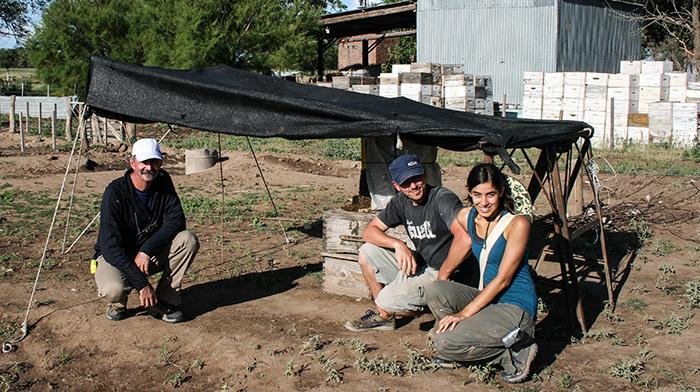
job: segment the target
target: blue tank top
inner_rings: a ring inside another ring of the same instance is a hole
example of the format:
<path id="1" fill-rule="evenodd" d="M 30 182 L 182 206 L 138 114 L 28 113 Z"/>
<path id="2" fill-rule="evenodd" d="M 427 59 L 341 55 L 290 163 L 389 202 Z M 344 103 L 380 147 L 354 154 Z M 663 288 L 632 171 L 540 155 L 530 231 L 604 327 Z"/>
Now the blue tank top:
<path id="1" fill-rule="evenodd" d="M 494 299 L 494 303 L 503 303 L 512 304 L 518 306 L 531 315 L 534 320 L 536 318 L 537 304 L 537 297 L 534 284 L 530 273 L 527 254 L 524 254 L 522 259 L 513 279 L 512 278 L 511 284 Z M 484 287 L 497 275 L 507 242 L 502 233 L 494 244 L 489 254 L 483 277 Z M 467 220 L 467 229 L 472 241 L 471 250 L 478 261 L 485 244 L 485 240 L 478 237 L 476 233 L 475 221 L 477 213 L 475 208 L 471 208 Z M 509 212 L 503 211 L 501 218 Z"/>

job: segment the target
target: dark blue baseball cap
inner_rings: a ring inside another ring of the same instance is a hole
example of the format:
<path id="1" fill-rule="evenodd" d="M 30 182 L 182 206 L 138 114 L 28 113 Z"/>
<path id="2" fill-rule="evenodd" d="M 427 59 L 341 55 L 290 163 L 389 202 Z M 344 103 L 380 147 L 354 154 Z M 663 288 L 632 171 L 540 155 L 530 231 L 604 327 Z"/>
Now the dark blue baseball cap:
<path id="1" fill-rule="evenodd" d="M 407 180 L 413 177 L 424 175 L 424 168 L 416 156 L 412 154 L 398 156 L 389 166 L 389 171 L 393 181 L 398 184 L 402 184 Z"/>

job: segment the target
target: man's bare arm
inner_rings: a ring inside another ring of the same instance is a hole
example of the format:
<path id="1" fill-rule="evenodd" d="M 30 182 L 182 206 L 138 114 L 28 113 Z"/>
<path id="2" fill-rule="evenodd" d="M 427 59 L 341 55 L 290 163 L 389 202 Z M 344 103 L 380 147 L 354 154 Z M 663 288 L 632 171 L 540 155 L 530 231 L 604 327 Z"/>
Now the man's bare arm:
<path id="1" fill-rule="evenodd" d="M 395 250 L 398 266 L 401 271 L 408 276 L 415 275 L 417 268 L 417 264 L 413 253 L 406 243 L 395 237 L 386 234 L 387 227 L 379 218 L 375 217 L 368 225 L 363 232 L 362 237 L 364 241 L 380 247 L 391 249 Z"/>
<path id="2" fill-rule="evenodd" d="M 437 280 L 447 280 L 460 264 L 464 261 L 471 250 L 471 239 L 465 229 L 460 222 L 459 217 L 464 214 L 467 209 L 463 209 L 459 214 L 457 218 L 455 218 L 450 226 L 450 230 L 453 236 L 453 240 L 447 255 L 438 273 Z"/>

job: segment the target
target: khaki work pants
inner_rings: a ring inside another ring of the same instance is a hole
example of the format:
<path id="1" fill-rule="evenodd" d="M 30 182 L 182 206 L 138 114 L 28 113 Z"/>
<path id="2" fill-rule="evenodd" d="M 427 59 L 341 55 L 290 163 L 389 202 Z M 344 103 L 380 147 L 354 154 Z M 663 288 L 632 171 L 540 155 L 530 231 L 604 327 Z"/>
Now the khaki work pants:
<path id="1" fill-rule="evenodd" d="M 474 315 L 458 323 L 452 331 L 447 331 L 434 335 L 433 340 L 437 353 L 447 359 L 468 363 L 490 360 L 504 364 L 500 357 L 507 352 L 501 339 L 517 327 L 523 329 L 529 336 L 534 337 L 534 321 L 528 313 L 517 305 L 495 303 L 487 306 Z M 447 315 L 459 312 L 475 298 L 479 293 L 478 289 L 459 283 L 451 281 L 436 281 L 426 287 L 426 301 L 437 322 Z"/>
<path id="2" fill-rule="evenodd" d="M 199 241 L 193 232 L 186 230 L 177 234 L 173 240 L 169 249 L 165 249 L 162 253 L 151 258 L 149 268 L 150 275 L 162 271 L 162 275 L 157 285 L 156 292 L 158 299 L 175 306 L 182 305 L 179 293 L 183 277 L 196 255 L 199 248 Z M 97 260 L 98 264 L 95 278 L 98 290 L 98 296 L 107 300 L 114 308 L 126 308 L 128 294 L 132 290 L 124 274 L 105 260 L 101 255 Z"/>

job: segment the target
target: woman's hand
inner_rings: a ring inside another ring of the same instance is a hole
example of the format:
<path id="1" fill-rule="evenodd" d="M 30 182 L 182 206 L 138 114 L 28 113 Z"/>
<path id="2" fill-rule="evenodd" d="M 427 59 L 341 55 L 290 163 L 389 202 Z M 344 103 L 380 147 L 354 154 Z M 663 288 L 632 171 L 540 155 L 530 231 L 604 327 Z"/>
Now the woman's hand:
<path id="1" fill-rule="evenodd" d="M 468 317 L 460 313 L 455 313 L 453 314 L 449 314 L 444 317 L 439 321 L 438 326 L 437 333 L 441 333 L 447 331 L 453 331 L 456 325 L 463 320 Z"/>

